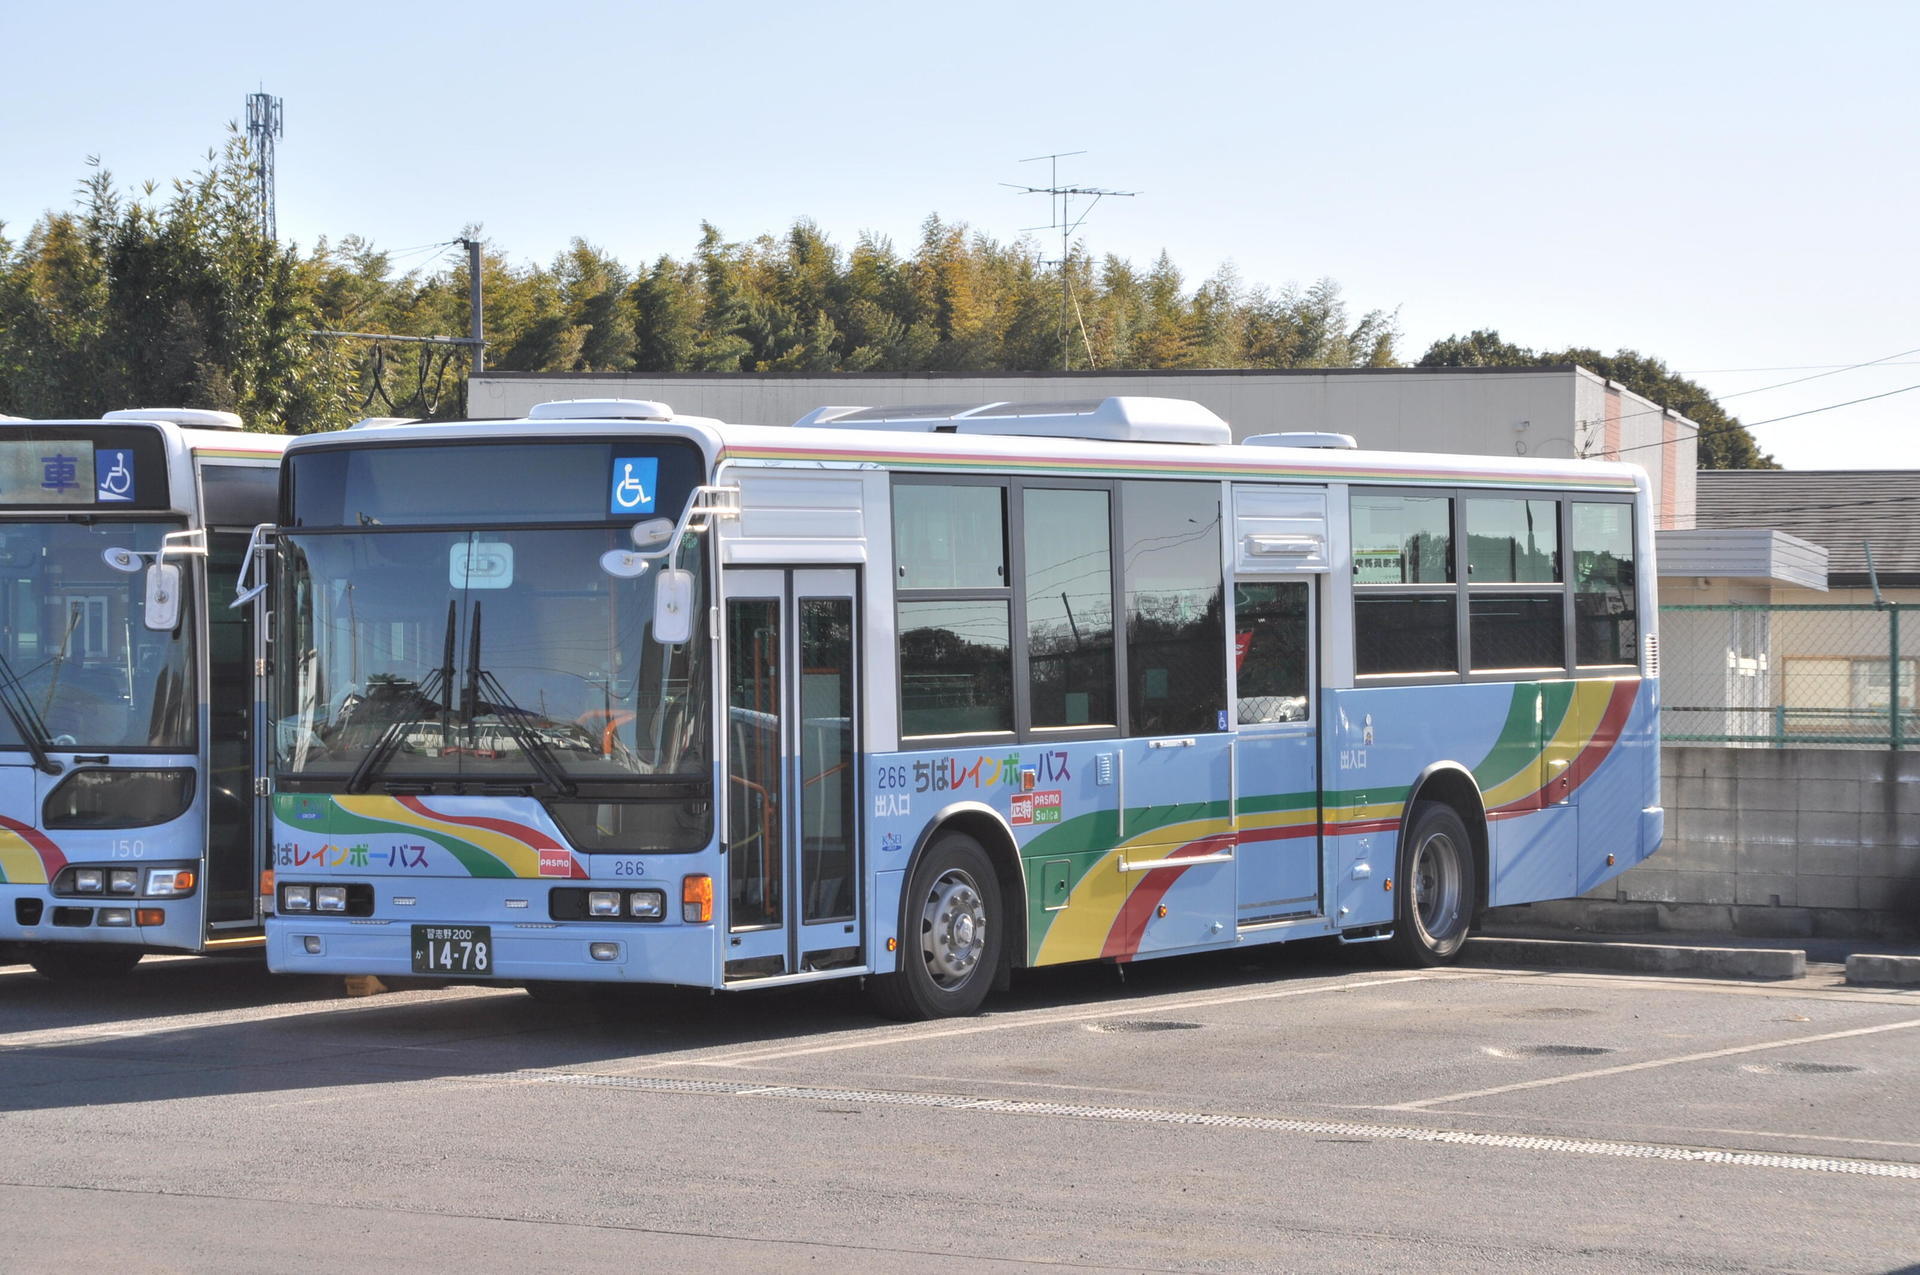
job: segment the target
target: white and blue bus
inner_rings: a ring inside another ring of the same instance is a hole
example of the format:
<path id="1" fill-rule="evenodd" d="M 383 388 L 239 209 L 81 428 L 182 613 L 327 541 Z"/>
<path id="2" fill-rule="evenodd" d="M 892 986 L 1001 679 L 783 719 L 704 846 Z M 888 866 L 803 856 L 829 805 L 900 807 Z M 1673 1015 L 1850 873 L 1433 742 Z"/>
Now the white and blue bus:
<path id="1" fill-rule="evenodd" d="M 272 518 L 283 437 L 247 433 L 233 414 L 189 408 L 113 412 L 98 420 L 9 421 L 0 425 L 0 945 L 50 976 L 124 973 L 148 952 L 205 952 L 263 944 L 257 877 L 264 864 L 251 783 L 261 760 L 255 752 L 254 616 L 227 606 L 253 527 Z"/>
<path id="2" fill-rule="evenodd" d="M 1367 452 L 1338 436 L 1260 435 L 1235 444 L 1224 421 L 1188 401 L 1116 398 L 1082 403 L 818 410 L 791 428 L 733 426 L 619 399 L 542 404 L 524 420 L 374 427 L 298 439 L 287 450 L 275 547 L 270 779 L 275 885 L 267 953 L 273 970 L 555 983 L 632 981 L 740 990 L 860 977 L 886 1012 L 907 1017 L 969 1013 L 1012 969 L 1094 959 L 1116 962 L 1321 936 L 1385 943 L 1416 964 L 1452 959 L 1484 907 L 1577 895 L 1643 859 L 1660 844 L 1652 548 L 1646 475 L 1629 465 Z"/>

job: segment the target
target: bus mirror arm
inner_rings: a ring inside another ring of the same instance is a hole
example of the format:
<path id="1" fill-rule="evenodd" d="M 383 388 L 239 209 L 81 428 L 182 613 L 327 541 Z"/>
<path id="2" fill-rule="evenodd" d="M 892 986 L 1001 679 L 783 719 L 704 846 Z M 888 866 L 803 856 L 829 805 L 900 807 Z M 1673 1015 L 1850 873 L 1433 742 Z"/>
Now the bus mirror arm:
<path id="1" fill-rule="evenodd" d="M 259 524 L 254 527 L 235 581 L 235 596 L 228 609 L 237 609 L 248 604 L 266 590 L 267 582 L 264 568 L 259 569 L 259 581 L 249 584 L 256 571 L 256 563 L 264 557 L 265 541 L 277 530 L 273 524 Z"/>

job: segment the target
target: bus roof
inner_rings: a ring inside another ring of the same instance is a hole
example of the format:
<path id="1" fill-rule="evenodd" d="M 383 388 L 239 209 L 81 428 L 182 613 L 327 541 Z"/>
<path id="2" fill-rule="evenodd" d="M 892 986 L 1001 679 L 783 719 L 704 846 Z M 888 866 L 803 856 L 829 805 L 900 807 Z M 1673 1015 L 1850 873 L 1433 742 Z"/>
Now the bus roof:
<path id="1" fill-rule="evenodd" d="M 394 442 L 472 442 L 549 437 L 631 436 L 637 429 L 700 442 L 712 463 L 797 468 L 881 468 L 915 472 L 983 472 L 1098 477 L 1182 477 L 1282 482 L 1550 487 L 1631 490 L 1646 479 L 1640 467 L 1620 462 L 1368 450 L 1335 445 L 1323 435 L 1304 447 L 1270 436 L 1247 442 L 1198 441 L 1198 436 L 1218 437 L 1199 413 L 1218 421 L 1209 410 L 1185 400 L 1134 400 L 1178 405 L 1194 414 L 1173 413 L 1172 427 L 1107 408 L 1106 425 L 1091 437 L 1059 433 L 1063 419 L 1098 416 L 1086 401 L 1056 404 L 943 405 L 923 408 L 822 408 L 790 426 L 735 425 L 708 418 L 675 415 L 663 404 L 646 404 L 646 418 L 612 409 L 600 416 L 576 408 L 507 420 L 383 424 L 291 439 L 291 450 Z M 1129 431 L 1190 436 L 1182 441 L 1142 441 L 1114 435 Z"/>

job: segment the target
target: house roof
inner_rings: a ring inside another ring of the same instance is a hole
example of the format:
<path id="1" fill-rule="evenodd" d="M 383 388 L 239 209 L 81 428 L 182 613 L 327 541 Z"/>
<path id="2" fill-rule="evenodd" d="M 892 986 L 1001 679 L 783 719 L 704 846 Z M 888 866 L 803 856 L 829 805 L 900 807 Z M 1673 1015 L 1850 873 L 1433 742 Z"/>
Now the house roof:
<path id="1" fill-rule="evenodd" d="M 1696 475 L 1696 526 L 1703 528 L 1776 528 L 1829 550 L 1829 578 L 1835 581 L 1864 581 L 1868 570 L 1866 544 L 1871 543 L 1874 569 L 1884 582 L 1920 582 L 1920 470 L 1701 470 Z"/>

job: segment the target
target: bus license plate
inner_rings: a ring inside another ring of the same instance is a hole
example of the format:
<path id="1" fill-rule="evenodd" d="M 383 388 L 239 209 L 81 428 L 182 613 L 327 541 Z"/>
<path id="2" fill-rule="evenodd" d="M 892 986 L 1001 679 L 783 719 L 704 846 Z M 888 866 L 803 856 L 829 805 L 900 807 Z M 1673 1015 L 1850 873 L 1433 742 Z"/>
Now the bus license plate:
<path id="1" fill-rule="evenodd" d="M 415 973 L 440 974 L 488 975 L 493 974 L 493 951 L 489 926 L 449 926 L 415 925 L 411 927 L 412 969 Z"/>

